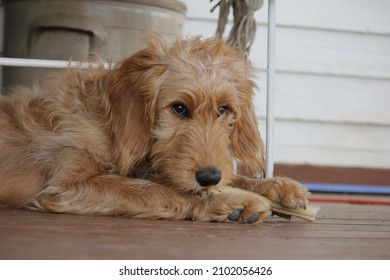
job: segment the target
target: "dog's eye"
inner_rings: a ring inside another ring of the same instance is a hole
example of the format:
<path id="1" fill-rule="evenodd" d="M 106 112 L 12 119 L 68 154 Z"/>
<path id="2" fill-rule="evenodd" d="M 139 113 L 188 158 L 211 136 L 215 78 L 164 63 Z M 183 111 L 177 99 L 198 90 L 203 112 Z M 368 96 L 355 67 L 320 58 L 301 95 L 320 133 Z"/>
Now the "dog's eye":
<path id="1" fill-rule="evenodd" d="M 229 110 L 227 106 L 220 106 L 222 107 L 218 108 L 218 115 L 220 116 L 225 114 L 228 113 Z"/>
<path id="2" fill-rule="evenodd" d="M 189 111 L 187 107 L 181 104 L 173 104 L 172 107 L 173 111 L 179 116 L 185 118 L 189 118 L 190 116 L 190 115 Z"/>

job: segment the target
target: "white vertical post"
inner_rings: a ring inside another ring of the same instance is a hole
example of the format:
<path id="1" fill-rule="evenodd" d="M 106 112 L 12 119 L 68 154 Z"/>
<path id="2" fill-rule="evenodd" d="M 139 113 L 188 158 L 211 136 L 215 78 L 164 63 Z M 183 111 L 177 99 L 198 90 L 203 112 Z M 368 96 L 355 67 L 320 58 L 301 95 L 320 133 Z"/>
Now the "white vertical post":
<path id="1" fill-rule="evenodd" d="M 267 56 L 267 98 L 266 121 L 266 178 L 270 178 L 273 177 L 274 167 L 274 158 L 273 154 L 274 150 L 274 93 L 275 67 L 275 28 L 276 8 L 275 4 L 276 0 L 268 0 L 268 33 Z"/>

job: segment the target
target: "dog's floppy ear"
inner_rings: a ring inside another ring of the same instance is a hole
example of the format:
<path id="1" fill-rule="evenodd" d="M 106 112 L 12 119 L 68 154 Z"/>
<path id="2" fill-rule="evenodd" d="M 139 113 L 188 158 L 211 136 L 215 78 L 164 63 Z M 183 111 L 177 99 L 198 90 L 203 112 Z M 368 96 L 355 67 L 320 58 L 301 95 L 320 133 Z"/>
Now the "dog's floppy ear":
<path id="1" fill-rule="evenodd" d="M 265 165 L 263 157 L 264 153 L 264 145 L 259 132 L 256 119 L 252 98 L 253 98 L 253 89 L 254 85 L 252 81 L 246 80 L 239 83 L 239 112 L 237 117 L 237 121 L 234 128 L 231 141 L 231 146 L 230 148 L 233 155 L 238 162 L 239 165 L 244 167 L 253 174 L 259 173 L 259 172 L 263 173 L 265 169 Z"/>
<path id="2" fill-rule="evenodd" d="M 150 46 L 124 60 L 111 71 L 108 73 L 105 85 L 107 98 L 110 110 L 110 116 L 111 132 L 113 140 L 113 151 L 114 159 L 118 166 L 119 172 L 124 175 L 132 171 L 136 166 L 147 158 L 150 152 L 152 141 L 151 133 L 154 125 L 156 110 L 156 104 L 159 88 L 159 79 L 166 69 L 158 62 L 159 58 L 158 49 Z"/>

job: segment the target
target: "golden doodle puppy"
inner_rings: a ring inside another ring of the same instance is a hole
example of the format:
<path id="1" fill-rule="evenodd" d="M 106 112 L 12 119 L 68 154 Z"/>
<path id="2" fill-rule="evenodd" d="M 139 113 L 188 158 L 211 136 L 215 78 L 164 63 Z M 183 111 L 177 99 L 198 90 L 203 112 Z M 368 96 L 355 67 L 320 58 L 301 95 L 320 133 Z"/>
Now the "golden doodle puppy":
<path id="1" fill-rule="evenodd" d="M 261 222 L 263 207 L 254 197 L 253 192 L 263 195 L 274 201 L 291 208 L 305 207 L 307 192 L 297 182 L 287 178 L 253 179 L 235 175 L 233 171 L 232 159 L 236 159 L 254 173 L 263 170 L 263 146 L 257 126 L 252 101 L 254 86 L 252 68 L 240 51 L 226 45 L 219 39 L 202 39 L 198 37 L 172 42 L 159 35 L 154 35 L 147 40 L 147 47 L 107 70 L 102 67 L 88 70 L 73 69 L 51 75 L 43 86 L 30 89 L 19 87 L 0 99 L 0 204 L 10 207 L 29 208 L 41 211 L 87 215 L 107 215 L 154 219 L 190 219 L 200 221 L 235 221 L 247 223 Z M 221 193 L 205 199 L 198 194 L 207 187 L 216 185 L 242 188 L 252 192 L 234 193 Z"/>

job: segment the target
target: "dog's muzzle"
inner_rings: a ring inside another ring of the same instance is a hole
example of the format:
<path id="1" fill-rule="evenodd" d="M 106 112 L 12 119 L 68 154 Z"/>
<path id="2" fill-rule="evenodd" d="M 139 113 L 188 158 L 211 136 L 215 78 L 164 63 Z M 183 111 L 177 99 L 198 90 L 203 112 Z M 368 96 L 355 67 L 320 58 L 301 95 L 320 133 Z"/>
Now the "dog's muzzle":
<path id="1" fill-rule="evenodd" d="M 200 186 L 204 187 L 211 186 L 218 184 L 221 179 L 221 172 L 219 169 L 215 168 L 204 168 L 206 169 L 201 169 L 197 170 L 195 175 L 196 179 L 196 180 Z"/>

